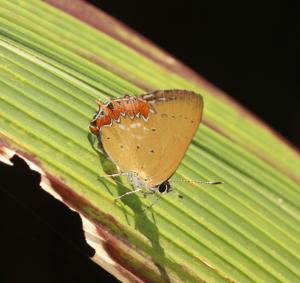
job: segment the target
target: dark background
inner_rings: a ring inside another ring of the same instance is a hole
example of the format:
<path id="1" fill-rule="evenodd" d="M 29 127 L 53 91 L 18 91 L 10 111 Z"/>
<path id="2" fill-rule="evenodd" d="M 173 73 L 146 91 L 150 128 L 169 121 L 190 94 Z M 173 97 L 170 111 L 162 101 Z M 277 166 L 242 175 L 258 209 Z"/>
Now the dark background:
<path id="1" fill-rule="evenodd" d="M 201 1 L 134 1 L 105 0 L 101 1 L 89 1 L 146 37 L 184 63 L 192 68 L 211 82 L 226 92 L 300 148 L 300 92 L 299 61 L 300 46 L 298 41 L 300 28 L 299 7 L 294 6 L 291 1 L 217 1 L 213 0 Z"/>
<path id="2" fill-rule="evenodd" d="M 40 174 L 30 169 L 23 159 L 14 156 L 11 160 L 15 166 L 10 166 L 0 162 L 0 283 L 7 283 L 86 283 L 112 283 L 119 282 L 110 274 L 103 270 L 89 258 L 94 255 L 94 250 L 86 243 L 83 232 L 81 219 L 77 213 L 72 211 L 65 205 L 47 193 L 39 187 L 40 179 Z"/>

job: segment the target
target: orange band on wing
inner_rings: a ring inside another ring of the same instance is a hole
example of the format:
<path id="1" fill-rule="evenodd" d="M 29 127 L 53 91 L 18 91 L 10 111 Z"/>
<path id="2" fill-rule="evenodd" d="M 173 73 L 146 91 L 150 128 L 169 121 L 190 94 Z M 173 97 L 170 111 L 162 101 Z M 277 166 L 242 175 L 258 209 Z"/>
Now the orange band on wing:
<path id="1" fill-rule="evenodd" d="M 147 101 L 136 97 L 125 96 L 120 99 L 113 99 L 109 102 L 105 104 L 98 100 L 96 102 L 99 107 L 98 114 L 101 110 L 104 112 L 104 116 L 97 118 L 95 122 L 95 127 L 91 125 L 90 130 L 93 134 L 97 134 L 103 126 L 111 125 L 112 119 L 118 121 L 121 115 L 125 116 L 129 116 L 130 118 L 139 117 L 143 116 L 146 120 L 148 118 L 150 110 L 150 106 Z"/>

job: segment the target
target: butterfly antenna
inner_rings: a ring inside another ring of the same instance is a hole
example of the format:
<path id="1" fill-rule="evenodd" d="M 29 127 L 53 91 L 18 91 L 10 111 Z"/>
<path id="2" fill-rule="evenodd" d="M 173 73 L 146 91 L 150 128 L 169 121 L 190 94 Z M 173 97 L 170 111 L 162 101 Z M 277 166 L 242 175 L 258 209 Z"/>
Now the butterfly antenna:
<path id="1" fill-rule="evenodd" d="M 196 183 L 204 184 L 215 185 L 224 184 L 224 182 L 220 181 L 199 181 L 189 180 L 183 179 L 179 179 L 177 180 L 172 180 L 168 181 L 171 183 L 176 182 L 181 182 Z"/>

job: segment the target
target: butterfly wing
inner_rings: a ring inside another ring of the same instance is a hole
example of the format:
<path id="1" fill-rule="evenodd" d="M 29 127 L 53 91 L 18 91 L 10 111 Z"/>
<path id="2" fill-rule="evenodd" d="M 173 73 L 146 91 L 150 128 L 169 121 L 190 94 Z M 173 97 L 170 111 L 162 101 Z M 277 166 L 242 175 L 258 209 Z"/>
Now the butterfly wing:
<path id="1" fill-rule="evenodd" d="M 101 128 L 102 143 L 106 152 L 117 165 L 122 172 L 136 172 L 150 187 L 154 187 L 171 177 L 180 163 L 197 129 L 202 117 L 203 101 L 201 96 L 189 91 L 169 90 L 171 91 L 156 91 L 142 96 L 142 98 L 148 101 L 155 113 L 150 113 L 148 120 L 145 120 L 141 117 L 136 117 L 132 119 L 128 116 L 122 117 L 120 123 L 113 122 L 112 126 Z"/>

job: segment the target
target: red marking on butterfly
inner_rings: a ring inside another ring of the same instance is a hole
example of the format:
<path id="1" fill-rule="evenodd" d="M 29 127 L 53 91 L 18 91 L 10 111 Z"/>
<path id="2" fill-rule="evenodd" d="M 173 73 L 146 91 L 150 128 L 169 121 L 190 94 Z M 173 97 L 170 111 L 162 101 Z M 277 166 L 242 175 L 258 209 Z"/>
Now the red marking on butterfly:
<path id="1" fill-rule="evenodd" d="M 99 109 L 91 123 L 90 129 L 92 133 L 96 134 L 103 126 L 107 126 L 111 125 L 112 121 L 116 121 L 116 122 L 120 120 L 121 116 L 129 116 L 130 118 L 139 117 L 140 116 L 147 120 L 150 110 L 150 106 L 148 102 L 142 98 L 138 97 L 130 96 L 127 95 L 122 98 L 114 99 L 104 104 L 99 100 L 95 100 L 99 107 Z"/>

